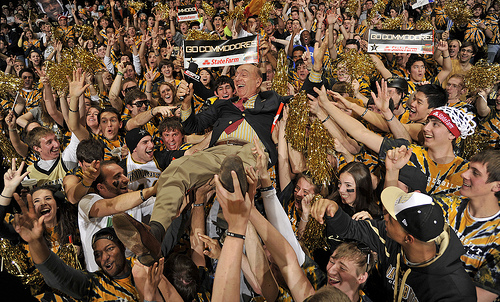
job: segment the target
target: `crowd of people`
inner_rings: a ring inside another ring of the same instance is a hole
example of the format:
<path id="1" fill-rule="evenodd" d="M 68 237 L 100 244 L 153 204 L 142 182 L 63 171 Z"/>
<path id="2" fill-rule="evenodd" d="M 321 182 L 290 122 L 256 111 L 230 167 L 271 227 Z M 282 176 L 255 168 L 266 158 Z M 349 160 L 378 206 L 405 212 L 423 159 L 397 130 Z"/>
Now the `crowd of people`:
<path id="1" fill-rule="evenodd" d="M 4 169 L 0 199 L 1 286 L 8 301 L 366 301 L 500 301 L 500 86 L 484 80 L 484 87 L 467 87 L 467 74 L 477 64 L 500 62 L 499 1 L 468 0 L 463 5 L 472 12 L 467 24 L 451 24 L 455 16 L 446 16 L 447 0 L 416 5 L 403 1 L 384 1 L 385 7 L 372 0 L 347 1 L 289 0 L 271 2 L 272 8 L 259 14 L 263 1 L 230 0 L 139 2 L 117 0 L 29 1 L 2 3 L 0 18 L 0 71 L 22 81 L 22 89 L 13 93 L 0 83 L 1 154 L 11 162 Z M 258 35 L 258 63 L 194 69 L 200 80 L 185 75 L 185 42 L 189 36 L 204 37 L 208 33 L 224 41 Z M 400 31 L 419 30 L 420 24 L 431 24 L 434 32 L 433 54 L 397 53 L 368 53 L 368 30 L 380 30 L 396 19 Z M 294 150 L 294 135 L 287 131 L 297 115 L 291 101 L 306 94 L 308 121 L 304 136 L 311 138 L 314 122 L 327 132 L 330 181 L 319 182 L 310 152 Z M 61 87 L 47 68 L 61 64 L 69 53 L 82 49 L 100 61 L 99 71 L 75 68 Z M 356 76 L 344 58 L 352 54 L 370 60 L 376 72 Z M 197 20 L 178 21 L 178 7 L 196 7 Z M 244 19 L 235 13 L 246 6 Z M 280 74 L 287 69 L 285 88 Z"/>

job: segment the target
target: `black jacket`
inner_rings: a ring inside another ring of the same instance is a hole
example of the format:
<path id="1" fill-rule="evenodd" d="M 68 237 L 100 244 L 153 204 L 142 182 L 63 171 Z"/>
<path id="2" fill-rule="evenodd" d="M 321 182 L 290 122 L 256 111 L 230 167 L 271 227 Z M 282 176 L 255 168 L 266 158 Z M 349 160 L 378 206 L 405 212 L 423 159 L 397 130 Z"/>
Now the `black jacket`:
<path id="1" fill-rule="evenodd" d="M 464 251 L 463 246 L 453 231 L 446 225 L 445 230 L 436 241 L 439 252 L 437 257 L 428 263 L 416 266 L 406 266 L 402 249 L 398 243 L 388 237 L 384 221 L 355 221 L 345 213 L 340 208 L 333 217 L 326 217 L 327 236 L 338 235 L 342 238 L 358 240 L 366 244 L 374 251 L 378 253 L 379 263 L 379 269 L 385 277 L 384 283 L 387 301 L 393 301 L 393 291 L 395 276 L 399 276 L 398 286 L 394 290 L 403 293 L 401 301 L 476 301 L 476 291 L 471 279 L 465 271 L 460 258 Z M 403 275 L 410 270 L 404 283 L 402 284 Z M 398 268 L 398 256 L 400 264 Z"/>

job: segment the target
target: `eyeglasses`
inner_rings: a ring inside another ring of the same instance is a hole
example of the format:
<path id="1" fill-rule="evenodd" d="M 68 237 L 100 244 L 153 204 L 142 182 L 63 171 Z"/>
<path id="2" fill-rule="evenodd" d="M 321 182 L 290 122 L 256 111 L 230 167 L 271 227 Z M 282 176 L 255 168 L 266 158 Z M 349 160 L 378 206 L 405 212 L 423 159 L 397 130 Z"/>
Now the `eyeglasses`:
<path id="1" fill-rule="evenodd" d="M 131 105 L 139 107 L 145 106 L 143 105 L 149 106 L 150 102 L 151 101 L 145 100 L 141 100 L 143 101 L 136 101 L 135 103 L 131 103 Z"/>

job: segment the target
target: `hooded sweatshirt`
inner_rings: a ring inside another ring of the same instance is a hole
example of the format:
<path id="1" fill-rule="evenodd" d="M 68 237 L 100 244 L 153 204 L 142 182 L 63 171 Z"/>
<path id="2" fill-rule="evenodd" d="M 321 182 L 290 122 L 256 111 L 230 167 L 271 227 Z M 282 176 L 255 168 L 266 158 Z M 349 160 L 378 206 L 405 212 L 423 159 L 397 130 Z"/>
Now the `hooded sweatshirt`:
<path id="1" fill-rule="evenodd" d="M 412 264 L 407 261 L 401 246 L 387 235 L 384 221 L 366 220 L 355 221 L 339 208 L 334 217 L 326 217 L 326 228 L 327 236 L 338 236 L 345 239 L 353 239 L 365 243 L 374 251 L 378 253 L 379 269 L 383 274 L 387 301 L 409 301 L 413 302 L 420 301 L 430 302 L 435 301 L 476 301 L 476 291 L 472 281 L 465 271 L 459 257 L 464 253 L 463 247 L 454 232 L 446 225 L 444 230 L 439 237 L 435 240 L 437 253 L 435 257 L 421 264 Z"/>

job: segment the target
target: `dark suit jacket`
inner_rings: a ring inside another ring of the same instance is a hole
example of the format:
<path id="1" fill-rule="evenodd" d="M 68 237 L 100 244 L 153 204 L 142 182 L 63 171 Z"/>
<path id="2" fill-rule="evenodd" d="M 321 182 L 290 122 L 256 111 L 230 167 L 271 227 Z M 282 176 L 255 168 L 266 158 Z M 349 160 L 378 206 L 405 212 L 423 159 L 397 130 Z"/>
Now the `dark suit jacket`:
<path id="1" fill-rule="evenodd" d="M 242 118 L 246 120 L 255 131 L 264 145 L 270 156 L 272 166 L 277 162 L 277 150 L 271 138 L 271 127 L 279 106 L 281 102 L 287 103 L 291 98 L 291 96 L 284 97 L 273 91 L 260 92 L 255 101 L 255 105 L 253 109 L 245 109 L 242 113 L 237 107 L 232 104 L 232 101 L 236 101 L 238 98 L 227 100 L 218 99 L 204 111 L 198 114 L 193 113 L 183 123 L 184 128 L 187 133 L 193 133 L 202 132 L 208 127 L 213 126 L 213 131 L 210 146 L 214 145 L 224 130 L 232 123 Z M 318 87 L 322 83 L 311 83 L 308 78 L 301 89 L 311 92 L 313 86 Z"/>

